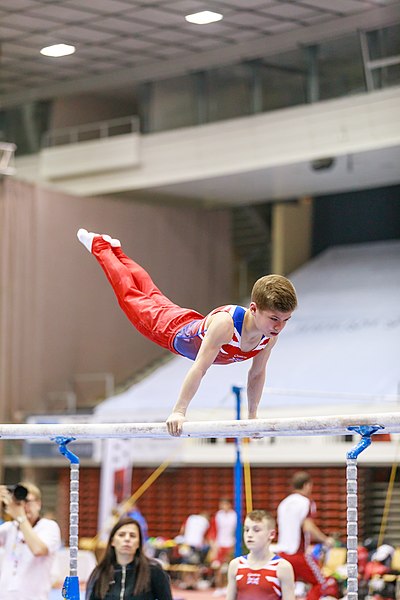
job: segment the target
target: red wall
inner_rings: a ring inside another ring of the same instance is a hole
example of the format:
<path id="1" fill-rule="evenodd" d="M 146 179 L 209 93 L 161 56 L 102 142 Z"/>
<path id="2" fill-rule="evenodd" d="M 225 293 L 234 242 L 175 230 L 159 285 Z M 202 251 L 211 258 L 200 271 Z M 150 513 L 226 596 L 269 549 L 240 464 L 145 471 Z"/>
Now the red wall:
<path id="1" fill-rule="evenodd" d="M 184 467 L 182 468 L 168 468 L 143 495 L 138 503 L 149 524 L 149 535 L 154 536 L 173 537 L 177 535 L 184 519 L 191 513 L 206 510 L 212 513 L 216 511 L 220 497 L 233 498 L 233 467 Z M 317 504 L 318 513 L 316 521 L 325 533 L 338 532 L 344 542 L 346 531 L 346 495 L 345 466 L 341 467 L 329 467 L 307 468 L 314 480 L 313 496 Z M 253 508 L 263 508 L 275 514 L 277 506 L 282 498 L 290 492 L 290 478 L 298 468 L 264 467 L 253 467 L 251 471 Z M 79 524 L 81 537 L 92 537 L 96 535 L 97 527 L 100 469 L 96 468 L 81 468 L 80 483 L 80 520 Z M 69 472 L 66 468 L 60 475 L 60 492 L 58 520 L 62 528 L 64 540 L 67 540 L 68 533 L 69 489 Z M 363 503 L 366 471 L 359 469 L 359 525 L 360 539 L 364 534 L 364 507 Z M 136 491 L 155 469 L 148 468 L 136 468 L 133 474 L 132 491 Z"/>

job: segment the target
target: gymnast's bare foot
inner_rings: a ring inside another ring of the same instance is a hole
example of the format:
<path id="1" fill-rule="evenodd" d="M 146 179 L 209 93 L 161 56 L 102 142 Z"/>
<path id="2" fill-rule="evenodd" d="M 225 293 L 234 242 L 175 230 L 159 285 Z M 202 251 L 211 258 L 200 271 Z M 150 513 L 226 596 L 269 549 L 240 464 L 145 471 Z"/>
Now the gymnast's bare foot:
<path id="1" fill-rule="evenodd" d="M 77 236 L 80 242 L 86 247 L 89 252 L 92 252 L 92 246 L 94 237 L 101 237 L 113 247 L 121 247 L 121 242 L 117 239 L 112 238 L 107 234 L 100 234 L 89 232 L 85 229 L 82 228 L 77 231 Z"/>

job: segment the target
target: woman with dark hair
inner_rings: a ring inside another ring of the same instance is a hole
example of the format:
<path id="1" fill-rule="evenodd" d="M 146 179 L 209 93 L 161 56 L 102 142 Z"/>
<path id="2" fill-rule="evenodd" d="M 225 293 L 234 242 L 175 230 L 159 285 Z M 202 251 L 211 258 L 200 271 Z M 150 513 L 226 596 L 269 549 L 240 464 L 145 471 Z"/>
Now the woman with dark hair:
<path id="1" fill-rule="evenodd" d="M 169 578 L 158 563 L 149 559 L 143 552 L 143 543 L 141 531 L 139 524 L 134 518 L 122 518 L 113 528 L 110 533 L 104 556 L 89 578 L 85 600 L 172 600 Z"/>

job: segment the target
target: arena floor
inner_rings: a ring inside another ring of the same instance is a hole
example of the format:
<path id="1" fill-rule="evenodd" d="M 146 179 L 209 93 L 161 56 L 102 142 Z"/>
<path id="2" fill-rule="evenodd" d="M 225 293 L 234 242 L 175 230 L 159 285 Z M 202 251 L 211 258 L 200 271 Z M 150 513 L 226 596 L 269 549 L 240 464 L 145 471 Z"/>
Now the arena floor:
<path id="1" fill-rule="evenodd" d="M 173 588 L 173 600 L 213 600 L 213 589 L 204 591 L 198 591 L 180 590 L 176 588 Z M 60 600 L 64 597 L 62 597 L 61 589 L 53 589 L 50 594 L 49 600 Z M 85 598 L 84 592 L 81 592 L 81 600 L 84 600 Z"/>

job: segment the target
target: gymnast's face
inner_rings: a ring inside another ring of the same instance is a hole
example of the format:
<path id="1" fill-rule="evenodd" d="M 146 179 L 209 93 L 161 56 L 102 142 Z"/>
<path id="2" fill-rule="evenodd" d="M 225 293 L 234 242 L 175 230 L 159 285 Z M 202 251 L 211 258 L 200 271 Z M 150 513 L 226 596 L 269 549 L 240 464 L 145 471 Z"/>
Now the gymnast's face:
<path id="1" fill-rule="evenodd" d="M 262 519 L 261 521 L 254 521 L 246 517 L 244 525 L 243 536 L 245 544 L 249 551 L 259 551 L 266 547 L 271 543 L 275 536 L 275 529 L 270 521 L 266 519 Z"/>
<path id="2" fill-rule="evenodd" d="M 128 563 L 126 562 L 131 562 L 140 543 L 140 537 L 138 528 L 136 524 L 130 523 L 119 528 L 114 535 L 111 544 L 114 548 L 116 554 L 117 562 Z"/>
<path id="3" fill-rule="evenodd" d="M 254 302 L 250 302 L 250 311 L 253 317 L 257 329 L 266 337 L 276 337 L 284 328 L 291 317 L 292 312 L 282 312 L 268 309 L 264 310 L 260 310 Z"/>

